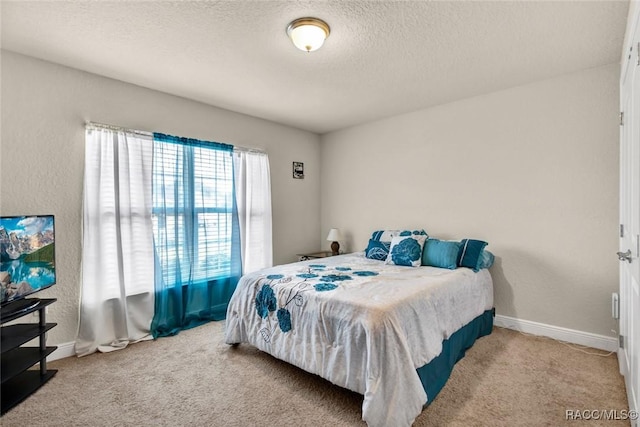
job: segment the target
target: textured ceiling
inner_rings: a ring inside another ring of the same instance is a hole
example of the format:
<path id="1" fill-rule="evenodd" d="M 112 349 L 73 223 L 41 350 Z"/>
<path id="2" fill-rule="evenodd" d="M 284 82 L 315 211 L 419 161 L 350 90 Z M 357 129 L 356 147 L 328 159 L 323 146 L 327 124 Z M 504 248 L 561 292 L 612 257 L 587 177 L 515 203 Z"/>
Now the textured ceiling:
<path id="1" fill-rule="evenodd" d="M 83 1 L 33 2 L 1 0 L 2 48 L 307 130 L 320 133 L 592 67 L 619 62 L 629 1 L 464 1 L 173 1 Z M 316 16 L 329 23 L 332 33 L 320 50 L 308 54 L 295 48 L 285 34 L 289 21 L 304 16 Z"/>

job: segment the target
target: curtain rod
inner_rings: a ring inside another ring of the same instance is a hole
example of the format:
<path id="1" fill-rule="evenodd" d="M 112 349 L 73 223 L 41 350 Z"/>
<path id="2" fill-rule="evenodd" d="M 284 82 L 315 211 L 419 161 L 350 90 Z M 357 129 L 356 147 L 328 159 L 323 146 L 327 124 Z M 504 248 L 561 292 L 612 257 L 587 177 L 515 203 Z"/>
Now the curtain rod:
<path id="1" fill-rule="evenodd" d="M 122 127 L 106 124 L 88 121 L 86 121 L 84 125 L 88 128 L 101 129 L 107 129 L 117 131 L 133 133 L 139 135 L 152 137 L 154 133 L 150 132 L 144 131 Z M 260 154 L 267 154 L 265 150 L 260 149 L 237 146 L 233 144 L 229 144 L 234 146 L 234 151 L 250 152 Z"/>
<path id="2" fill-rule="evenodd" d="M 84 122 L 87 128 L 98 129 L 106 129 L 110 130 L 117 131 L 132 133 L 140 135 L 152 137 L 154 133 L 133 129 L 127 128 L 106 124 L 88 121 Z"/>
<path id="3" fill-rule="evenodd" d="M 254 153 L 259 154 L 267 154 L 265 150 L 254 148 L 249 148 L 245 147 L 237 146 L 234 145 L 234 151 L 238 151 Z"/>

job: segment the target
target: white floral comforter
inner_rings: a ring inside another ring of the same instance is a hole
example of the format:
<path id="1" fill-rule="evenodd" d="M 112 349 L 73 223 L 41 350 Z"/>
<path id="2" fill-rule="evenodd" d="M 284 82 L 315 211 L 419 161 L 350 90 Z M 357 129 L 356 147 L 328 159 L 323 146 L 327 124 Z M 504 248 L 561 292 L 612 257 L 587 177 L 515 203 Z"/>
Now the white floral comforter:
<path id="1" fill-rule="evenodd" d="M 441 353 L 443 340 L 493 306 L 493 292 L 491 276 L 486 269 L 476 273 L 466 268 L 451 270 L 428 267 L 410 267 L 387 265 L 380 261 L 371 260 L 358 253 L 278 266 L 243 276 L 229 304 L 226 322 L 226 340 L 227 344 L 250 343 L 261 350 L 341 386 L 364 395 L 362 419 L 370 426 L 410 426 L 428 400 L 416 370 Z"/>

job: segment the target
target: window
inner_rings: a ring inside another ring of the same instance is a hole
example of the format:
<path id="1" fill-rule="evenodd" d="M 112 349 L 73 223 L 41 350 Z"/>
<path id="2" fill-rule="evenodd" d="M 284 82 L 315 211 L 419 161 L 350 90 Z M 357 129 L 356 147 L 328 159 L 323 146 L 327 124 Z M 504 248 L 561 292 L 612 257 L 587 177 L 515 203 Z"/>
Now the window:
<path id="1" fill-rule="evenodd" d="M 86 138 L 83 218 L 82 293 L 79 330 L 76 345 L 77 354 L 89 354 L 100 346 L 112 349 L 122 348 L 126 343 L 143 339 L 150 334 L 154 337 L 172 335 L 206 321 L 224 319 L 228 302 L 242 273 L 241 245 L 253 246 L 253 237 L 241 243 L 237 204 L 241 202 L 247 218 L 253 218 L 254 208 L 264 212 L 265 221 L 270 210 L 268 160 L 265 153 L 260 154 L 264 161 L 259 174 L 252 168 L 240 168 L 235 178 L 233 146 L 224 144 L 119 128 L 107 125 L 87 124 Z M 248 220 L 247 236 L 254 236 L 252 230 L 268 230 L 258 236 L 264 247 L 260 252 L 271 263 L 271 231 L 269 214 L 268 225 L 258 227 Z M 237 202 L 235 179 L 243 182 L 243 198 Z M 260 202 L 269 204 L 264 208 L 255 205 L 255 194 L 261 194 Z M 267 190 L 253 190 L 254 180 Z"/>
<path id="2" fill-rule="evenodd" d="M 195 146 L 156 141 L 154 145 L 153 186 L 153 205 L 152 216 L 156 255 L 162 267 L 163 282 L 169 286 L 182 282 L 205 281 L 228 275 L 231 267 L 231 250 L 233 222 L 232 210 L 234 201 L 232 152 Z"/>

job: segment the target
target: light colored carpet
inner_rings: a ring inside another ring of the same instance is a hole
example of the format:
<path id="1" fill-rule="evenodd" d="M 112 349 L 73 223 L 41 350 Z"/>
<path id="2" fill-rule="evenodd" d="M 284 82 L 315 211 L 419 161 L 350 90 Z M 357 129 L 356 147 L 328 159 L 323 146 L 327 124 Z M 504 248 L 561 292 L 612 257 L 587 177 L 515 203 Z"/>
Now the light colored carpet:
<path id="1" fill-rule="evenodd" d="M 248 345 L 231 347 L 223 343 L 223 322 L 215 322 L 180 333 L 174 337 L 138 343 L 116 352 L 61 360 L 48 364 L 51 369 L 59 369 L 58 374 L 35 394 L 0 418 L 1 426 L 346 426 L 363 426 L 361 419 L 362 396 L 339 387 L 269 356 Z M 455 368 L 450 380 L 437 398 L 416 420 L 414 426 L 527 426 L 630 425 L 622 421 L 565 421 L 565 409 L 628 409 L 624 386 L 615 355 L 601 357 L 584 354 L 558 342 L 544 338 L 527 336 L 505 329 L 495 328 L 492 334 L 477 341 Z"/>

